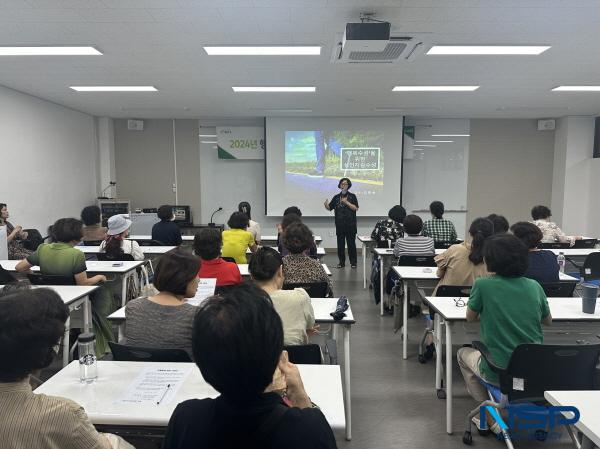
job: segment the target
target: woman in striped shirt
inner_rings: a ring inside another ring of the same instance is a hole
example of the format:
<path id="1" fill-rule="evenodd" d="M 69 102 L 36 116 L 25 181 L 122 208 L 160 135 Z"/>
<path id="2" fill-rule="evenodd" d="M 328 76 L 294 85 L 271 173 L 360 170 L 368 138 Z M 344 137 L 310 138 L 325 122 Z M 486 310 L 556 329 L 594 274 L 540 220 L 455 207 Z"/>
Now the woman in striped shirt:
<path id="1" fill-rule="evenodd" d="M 422 236 L 423 222 L 419 216 L 415 215 L 408 215 L 403 221 L 405 236 L 397 240 L 394 249 L 394 255 L 398 257 L 405 255 L 434 256 L 434 238 Z"/>

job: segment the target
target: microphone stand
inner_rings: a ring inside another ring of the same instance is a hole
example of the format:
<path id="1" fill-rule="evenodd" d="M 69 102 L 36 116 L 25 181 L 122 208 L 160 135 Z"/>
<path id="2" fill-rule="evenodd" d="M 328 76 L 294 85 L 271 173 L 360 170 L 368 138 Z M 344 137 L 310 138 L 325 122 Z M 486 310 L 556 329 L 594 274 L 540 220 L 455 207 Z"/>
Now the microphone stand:
<path id="1" fill-rule="evenodd" d="M 211 216 L 210 221 L 208 224 L 209 227 L 216 227 L 216 225 L 213 221 L 214 215 L 218 212 L 223 210 L 222 206 L 221 208 L 220 206 L 218 209 L 213 212 Z"/>
<path id="2" fill-rule="evenodd" d="M 99 199 L 111 199 L 113 198 L 106 197 L 104 194 L 108 188 L 109 189 L 117 184 L 113 181 L 110 181 L 108 186 L 103 189 L 100 196 L 96 197 Z"/>

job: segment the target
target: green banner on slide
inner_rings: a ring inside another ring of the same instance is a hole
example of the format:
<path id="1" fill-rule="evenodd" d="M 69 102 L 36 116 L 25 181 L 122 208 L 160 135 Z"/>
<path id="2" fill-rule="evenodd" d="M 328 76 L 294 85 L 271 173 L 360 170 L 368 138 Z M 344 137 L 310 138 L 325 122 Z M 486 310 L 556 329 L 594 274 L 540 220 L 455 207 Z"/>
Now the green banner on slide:
<path id="1" fill-rule="evenodd" d="M 217 136 L 218 158 L 226 160 L 245 159 L 264 159 L 265 144 L 264 131 L 264 127 L 217 127 Z"/>

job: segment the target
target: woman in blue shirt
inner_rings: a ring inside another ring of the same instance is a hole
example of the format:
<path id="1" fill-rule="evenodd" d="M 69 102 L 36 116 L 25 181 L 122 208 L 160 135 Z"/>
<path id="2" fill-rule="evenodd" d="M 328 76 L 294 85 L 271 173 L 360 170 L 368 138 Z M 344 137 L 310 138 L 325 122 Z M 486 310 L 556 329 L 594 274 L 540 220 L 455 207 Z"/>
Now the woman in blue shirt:
<path id="1" fill-rule="evenodd" d="M 537 248 L 543 238 L 543 232 L 535 225 L 528 222 L 517 222 L 510 228 L 513 234 L 523 242 L 529 248 L 529 266 L 524 276 L 536 280 L 541 283 L 559 282 L 559 268 L 556 256 L 552 251 L 546 250 L 541 250 Z"/>

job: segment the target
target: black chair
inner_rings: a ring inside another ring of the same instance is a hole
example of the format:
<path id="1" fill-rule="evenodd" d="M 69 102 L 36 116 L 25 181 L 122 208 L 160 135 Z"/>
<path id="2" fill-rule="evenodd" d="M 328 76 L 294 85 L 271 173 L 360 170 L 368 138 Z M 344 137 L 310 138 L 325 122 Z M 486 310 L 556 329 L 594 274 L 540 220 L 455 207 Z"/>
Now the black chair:
<path id="1" fill-rule="evenodd" d="M 231 257 L 220 257 L 224 260 L 229 262 L 236 263 L 236 262 L 235 258 Z"/>
<path id="2" fill-rule="evenodd" d="M 551 283 L 540 283 L 547 297 L 572 297 L 575 288 L 577 284 L 574 282 L 553 282 Z"/>
<path id="3" fill-rule="evenodd" d="M 23 231 L 27 233 L 28 235 L 27 239 L 22 240 L 22 246 L 26 249 L 30 251 L 36 251 L 40 244 L 44 243 L 44 239 L 38 229 L 24 229 Z"/>
<path id="4" fill-rule="evenodd" d="M 599 375 L 597 366 L 600 354 L 600 344 L 590 345 L 556 345 L 524 344 L 517 346 L 513 352 L 506 368 L 497 365 L 487 347 L 481 341 L 473 341 L 473 347 L 479 351 L 492 370 L 499 375 L 500 387 L 482 381 L 488 392 L 490 398 L 471 411 L 466 420 L 466 428 L 463 438 L 463 444 L 472 445 L 471 419 L 479 414 L 481 406 L 490 406 L 500 411 L 508 406 L 523 403 L 538 405 L 547 405 L 543 392 L 550 391 L 594 390 L 598 388 L 593 379 Z M 503 430 L 502 435 L 510 449 L 512 445 L 509 433 Z M 580 447 L 572 429 L 567 425 L 567 430 L 578 448 Z M 545 429 L 536 432 L 536 437 L 544 439 Z M 519 379 L 518 383 L 513 381 Z"/>
<path id="5" fill-rule="evenodd" d="M 595 285 L 600 286 L 600 252 L 593 252 L 588 255 L 584 261 L 583 265 L 579 265 L 570 260 L 571 263 L 581 271 L 578 273 L 569 273 L 570 275 L 579 279 L 587 283 L 591 283 Z"/>
<path id="6" fill-rule="evenodd" d="M 594 248 L 598 241 L 598 239 L 584 239 L 580 240 L 576 240 L 572 248 L 579 249 L 584 249 L 582 248 L 589 249 Z"/>
<path id="7" fill-rule="evenodd" d="M 44 274 L 38 273 L 28 273 L 27 276 L 32 285 L 76 285 L 75 280 L 73 276 L 53 275 Z"/>
<path id="8" fill-rule="evenodd" d="M 571 246 L 569 242 L 543 242 L 539 244 L 538 243 L 538 248 L 541 249 L 567 249 L 571 247 Z"/>
<path id="9" fill-rule="evenodd" d="M 115 361 L 126 361 L 149 362 L 190 362 L 192 361 L 187 352 L 182 349 L 163 349 L 155 348 L 135 347 L 123 345 L 108 341 L 109 345 Z"/>
<path id="10" fill-rule="evenodd" d="M 14 283 L 18 282 L 18 279 L 11 273 L 0 265 L 0 284 L 7 284 Z"/>
<path id="11" fill-rule="evenodd" d="M 303 288 L 308 294 L 312 298 L 323 298 L 327 296 L 328 290 L 328 284 L 325 280 L 321 282 L 305 283 L 287 283 L 283 285 L 282 290 L 292 290 L 296 288 Z"/>
<path id="12" fill-rule="evenodd" d="M 407 266 L 430 267 L 436 267 L 436 264 L 434 260 L 434 256 L 424 256 L 406 255 L 402 255 L 399 259 L 397 265 L 402 266 Z"/>
<path id="13" fill-rule="evenodd" d="M 472 286 L 447 285 L 443 285 L 438 287 L 436 292 L 436 296 L 441 297 L 469 297 Z"/>
<path id="14" fill-rule="evenodd" d="M 295 364 L 322 364 L 322 358 L 320 346 L 317 344 L 306 344 L 304 345 L 293 345 L 285 346 L 284 348 L 288 353 L 289 361 Z"/>
<path id="15" fill-rule="evenodd" d="M 134 261 L 133 255 L 124 253 L 116 255 L 115 254 L 111 254 L 104 252 L 100 252 L 96 254 L 98 260 L 101 261 Z"/>
<path id="16" fill-rule="evenodd" d="M 83 246 L 100 246 L 103 241 L 103 240 L 87 240 L 82 241 Z"/>
<path id="17" fill-rule="evenodd" d="M 163 243 L 163 242 L 156 240 L 139 240 L 138 242 L 140 246 L 168 246 Z"/>

